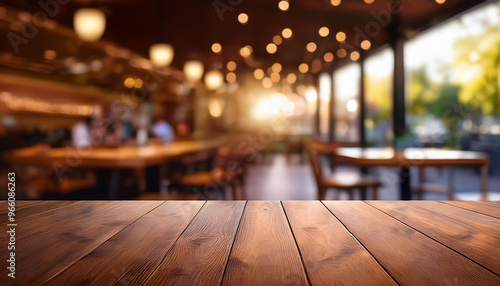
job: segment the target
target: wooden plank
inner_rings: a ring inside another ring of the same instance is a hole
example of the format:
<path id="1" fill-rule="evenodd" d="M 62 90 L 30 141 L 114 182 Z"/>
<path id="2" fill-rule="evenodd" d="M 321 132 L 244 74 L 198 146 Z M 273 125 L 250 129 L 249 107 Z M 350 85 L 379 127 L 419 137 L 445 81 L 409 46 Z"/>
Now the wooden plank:
<path id="1" fill-rule="evenodd" d="M 325 201 L 324 203 L 333 213 L 384 267 L 400 285 L 431 285 L 457 283 L 467 285 L 500 285 L 500 277 L 463 256 L 417 231 L 403 224 L 395 219 L 363 202 L 343 202 Z"/>
<path id="2" fill-rule="evenodd" d="M 231 249 L 245 205 L 245 201 L 208 201 L 203 207 L 174 245 L 163 262 L 155 271 L 144 285 L 216 285 L 220 284 Z"/>
<path id="3" fill-rule="evenodd" d="M 500 228 L 500 220 L 496 218 L 483 214 L 451 205 L 442 203 L 437 201 L 410 201 L 409 204 L 424 208 L 448 217 L 477 228 L 481 229 L 483 233 L 487 234 L 491 236 L 496 234 Z"/>
<path id="4" fill-rule="evenodd" d="M 16 205 L 20 206 L 24 206 L 40 203 L 44 201 L 41 200 L 16 200 Z"/>
<path id="5" fill-rule="evenodd" d="M 500 208 L 479 202 L 467 201 L 443 201 L 443 203 L 452 205 L 458 207 L 470 210 L 487 215 L 497 218 L 500 218 Z"/>
<path id="6" fill-rule="evenodd" d="M 21 200 L 19 201 L 15 201 L 16 210 L 22 207 L 43 202 L 44 201 L 32 200 Z M 7 219 L 2 216 L 5 216 L 8 212 L 8 201 L 6 200 L 1 200 L 0 203 L 0 219 Z"/>
<path id="7" fill-rule="evenodd" d="M 16 241 L 26 237 L 36 235 L 42 235 L 53 230 L 55 224 L 63 223 L 77 219 L 87 215 L 93 212 L 102 212 L 114 205 L 119 203 L 116 201 L 94 201 L 90 202 L 78 201 L 73 204 L 63 206 L 57 209 L 53 209 L 45 213 L 38 218 L 33 220 L 28 219 L 30 226 L 35 221 L 43 221 L 34 227 L 25 227 L 27 225 L 21 222 L 27 219 L 22 218 L 19 219 L 19 226 L 24 229 L 20 232 L 16 232 Z M 0 238 L 2 238 L 4 234 L 0 232 Z M 0 247 L 0 254 L 2 250 Z"/>
<path id="8" fill-rule="evenodd" d="M 500 208 L 500 201 L 481 201 L 481 202 L 495 207 Z"/>
<path id="9" fill-rule="evenodd" d="M 307 285 L 307 280 L 298 250 L 280 202 L 274 201 L 248 201 L 228 263 L 222 285 L 281 285 L 286 284 Z"/>
<path id="10" fill-rule="evenodd" d="M 15 218 L 17 222 L 33 215 L 39 215 L 44 212 L 67 205 L 75 203 L 77 201 L 39 201 L 35 203 L 31 203 L 25 204 L 24 201 L 19 204 L 16 202 Z M 8 219 L 8 215 L 0 213 L 0 223 L 7 223 Z"/>
<path id="11" fill-rule="evenodd" d="M 312 285 L 396 285 L 394 281 L 370 254 L 345 228 L 320 201 L 284 201 L 282 203 L 298 246 L 310 281 Z"/>
<path id="12" fill-rule="evenodd" d="M 205 201 L 168 201 L 142 217 L 111 238 L 48 282 L 53 285 L 110 285 L 114 284 L 141 285 L 159 265 L 176 240 L 180 235 L 203 205 Z"/>
<path id="13" fill-rule="evenodd" d="M 424 208 L 421 208 L 415 205 L 398 202 L 384 201 L 372 201 L 367 203 L 392 216 L 419 231 L 449 247 L 494 272 L 500 275 L 500 227 L 488 233 L 486 233 L 481 229 Z M 428 202 L 423 201 L 424 204 Z"/>
<path id="14" fill-rule="evenodd" d="M 162 203 L 157 201 L 142 202 L 125 201 L 121 202 L 82 202 L 69 205 L 46 212 L 40 217 L 35 216 L 20 223 L 16 229 L 16 258 L 18 262 L 16 269 L 16 279 L 10 279 L 6 281 L 6 285 L 40 285 L 67 267 L 80 259 L 128 225 Z M 7 248 L 0 248 L 0 257 L 7 257 Z M 2 277 L 7 277 L 7 268 L 0 270 Z M 6 235 L 1 234 L 5 240 Z M 75 211 L 69 214 L 71 210 Z"/>

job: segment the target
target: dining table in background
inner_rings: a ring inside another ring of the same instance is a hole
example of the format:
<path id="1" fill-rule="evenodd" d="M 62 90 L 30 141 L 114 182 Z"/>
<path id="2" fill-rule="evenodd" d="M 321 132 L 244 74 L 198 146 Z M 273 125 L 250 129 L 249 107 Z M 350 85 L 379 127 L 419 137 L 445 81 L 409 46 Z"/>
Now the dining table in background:
<path id="1" fill-rule="evenodd" d="M 102 192 L 108 192 L 108 199 L 117 199 L 120 195 L 120 185 L 123 178 L 121 171 L 125 169 L 147 169 L 147 175 L 151 177 L 146 180 L 146 192 L 158 192 L 160 188 L 160 166 L 166 163 L 188 155 L 204 152 L 214 151 L 227 142 L 228 137 L 218 137 L 211 139 L 204 139 L 188 141 L 176 141 L 157 145 L 139 146 L 121 146 L 107 147 L 93 146 L 86 148 L 65 147 L 59 148 L 51 148 L 46 145 L 39 145 L 10 151 L 4 155 L 4 159 L 13 165 L 32 166 L 41 166 L 49 168 L 61 174 L 67 172 L 71 173 L 73 169 L 82 168 L 88 168 L 96 171 L 98 187 Z"/>
<path id="2" fill-rule="evenodd" d="M 336 157 L 339 161 L 348 162 L 363 167 L 399 167 L 400 193 L 400 200 L 411 200 L 410 167 L 428 167 L 432 166 L 437 167 L 480 166 L 481 179 L 480 177 L 480 191 L 482 200 L 487 200 L 488 186 L 488 169 L 489 159 L 487 155 L 483 153 L 471 151 L 450 150 L 431 148 L 408 148 L 401 150 L 396 150 L 393 148 L 372 148 L 350 147 L 336 148 Z"/>
<path id="3" fill-rule="evenodd" d="M 8 267 L 1 267 L 2 285 L 291 285 L 500 285 L 500 202 L 427 201 L 18 201 L 16 211 L 16 279 L 8 278 Z M 6 201 L 0 201 L 0 222 L 6 224 L 8 219 Z M 0 249 L 0 257 L 9 257 L 7 246 Z M 9 233 L 2 231 L 0 236 L 1 241 L 7 241 Z"/>

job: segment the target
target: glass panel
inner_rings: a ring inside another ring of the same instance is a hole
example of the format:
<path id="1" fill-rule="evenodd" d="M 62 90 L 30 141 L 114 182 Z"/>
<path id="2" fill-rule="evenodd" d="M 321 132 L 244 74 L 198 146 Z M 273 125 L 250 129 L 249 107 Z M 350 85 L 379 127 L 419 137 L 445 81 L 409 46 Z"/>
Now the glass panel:
<path id="1" fill-rule="evenodd" d="M 324 135 L 329 133 L 329 117 L 331 94 L 331 88 L 332 80 L 329 74 L 325 73 L 320 75 L 319 82 L 319 102 L 320 104 L 319 109 L 320 115 L 319 126 L 320 134 Z"/>
<path id="2" fill-rule="evenodd" d="M 364 63 L 365 83 L 365 125 L 366 142 L 368 146 L 391 146 L 393 138 L 392 118 L 393 102 L 392 98 L 393 88 L 394 60 L 394 54 L 392 49 L 388 47 L 374 54 L 366 59 Z"/>
<path id="3" fill-rule="evenodd" d="M 498 150 L 498 136 L 500 132 L 500 97 L 499 92 L 500 64 L 500 6 L 497 2 L 476 9 L 422 34 L 407 43 L 405 47 L 405 58 L 407 81 L 407 113 L 410 130 L 417 144 L 425 146 L 447 146 L 468 149 Z"/>
<path id="4" fill-rule="evenodd" d="M 340 68 L 334 72 L 335 117 L 335 141 L 354 142 L 359 141 L 359 112 L 358 107 L 360 91 L 360 84 L 361 70 L 359 64 L 355 63 L 351 63 Z"/>

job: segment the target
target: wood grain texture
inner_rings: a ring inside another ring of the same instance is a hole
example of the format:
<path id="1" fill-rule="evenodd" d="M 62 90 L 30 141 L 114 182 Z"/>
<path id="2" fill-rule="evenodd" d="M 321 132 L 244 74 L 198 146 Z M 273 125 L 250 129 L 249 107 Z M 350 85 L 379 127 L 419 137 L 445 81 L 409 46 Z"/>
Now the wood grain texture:
<path id="1" fill-rule="evenodd" d="M 49 210 L 62 207 L 71 204 L 75 203 L 75 201 L 32 201 L 34 202 L 29 201 L 16 202 L 15 217 L 16 221 L 21 221 L 25 219 L 29 219 L 30 216 L 35 215 L 39 215 L 39 214 Z M 8 217 L 5 210 L 5 213 L 0 212 L 0 224 L 7 223 Z M 7 210 L 7 207 L 4 208 Z M 30 203 L 24 203 L 28 202 Z"/>
<path id="2" fill-rule="evenodd" d="M 418 206 L 418 207 L 427 209 L 440 214 L 451 218 L 462 223 L 472 226 L 479 229 L 484 233 L 493 236 L 497 234 L 500 227 L 500 220 L 494 217 L 489 216 L 484 214 L 461 208 L 451 205 L 436 201 L 412 201 L 407 204 Z"/>
<path id="3" fill-rule="evenodd" d="M 151 276 L 144 285 L 216 285 L 220 284 L 231 249 L 245 205 L 245 201 L 208 201 L 191 222 L 187 228 L 178 239 L 162 263 Z"/>
<path id="4" fill-rule="evenodd" d="M 121 202 L 80 202 L 48 211 L 24 221 L 17 227 L 16 256 L 18 263 L 16 269 L 16 279 L 5 281 L 6 285 L 40 285 L 86 255 L 132 222 L 162 203 L 152 201 L 139 203 L 131 201 Z M 7 257 L 6 248 L 0 248 L 0 257 Z M 7 274 L 7 269 L 3 268 L 0 273 L 4 278 Z"/>
<path id="5" fill-rule="evenodd" d="M 43 202 L 44 201 L 34 200 L 21 200 L 17 201 L 17 199 L 15 202 L 16 212 L 19 208 L 24 207 L 30 205 L 32 205 Z M 5 220 L 6 222 L 6 218 L 3 216 L 6 216 L 8 212 L 8 203 L 10 203 L 6 200 L 0 200 L 0 220 Z"/>
<path id="6" fill-rule="evenodd" d="M 168 201 L 134 222 L 123 230 L 95 249 L 77 262 L 49 281 L 48 285 L 111 285 L 115 284 L 136 285 L 141 285 L 160 264 L 167 253 L 177 239 L 203 205 L 205 201 Z"/>
<path id="7" fill-rule="evenodd" d="M 325 201 L 324 203 L 333 213 L 371 253 L 384 267 L 399 284 L 406 285 L 440 285 L 450 283 L 457 283 L 467 285 L 500 285 L 500 277 L 454 251 L 411 228 L 382 212 L 363 202 L 343 202 Z"/>
<path id="8" fill-rule="evenodd" d="M 449 204 L 458 207 L 470 210 L 487 215 L 497 218 L 500 218 L 500 208 L 487 204 L 481 202 L 459 201 L 444 201 L 443 203 Z"/>
<path id="9" fill-rule="evenodd" d="M 451 248 L 496 273 L 500 275 L 500 228 L 489 232 L 485 232 L 481 229 L 459 221 L 425 208 L 421 208 L 416 205 L 408 204 L 401 204 L 400 202 L 388 201 L 371 201 L 367 203 L 379 209 L 432 238 Z M 419 205 L 424 205 L 428 202 L 422 201 Z"/>
<path id="10" fill-rule="evenodd" d="M 302 256 L 306 271 L 312 285 L 397 285 L 394 281 L 369 253 L 344 227 L 320 201 L 282 201 L 283 206 Z"/>
<path id="11" fill-rule="evenodd" d="M 301 261 L 300 256 L 281 204 L 277 201 L 248 201 L 246 207 L 226 270 L 222 285 L 307 285 L 307 279 Z"/>

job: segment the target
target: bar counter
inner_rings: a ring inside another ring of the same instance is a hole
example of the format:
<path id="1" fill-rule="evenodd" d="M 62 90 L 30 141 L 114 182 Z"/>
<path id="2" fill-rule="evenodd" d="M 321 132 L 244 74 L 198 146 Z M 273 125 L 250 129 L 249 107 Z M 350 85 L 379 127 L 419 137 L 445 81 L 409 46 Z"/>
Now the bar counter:
<path id="1" fill-rule="evenodd" d="M 9 269 L 2 267 L 2 285 L 265 285 L 500 285 L 500 202 L 425 201 L 155 201 L 18 201 L 16 207 L 16 279 L 8 278 Z M 0 204 L 0 220 L 4 226 L 8 225 L 7 202 L 3 200 Z M 5 246 L 0 250 L 3 261 L 11 255 Z M 1 241 L 7 242 L 9 233 L 1 231 Z"/>

